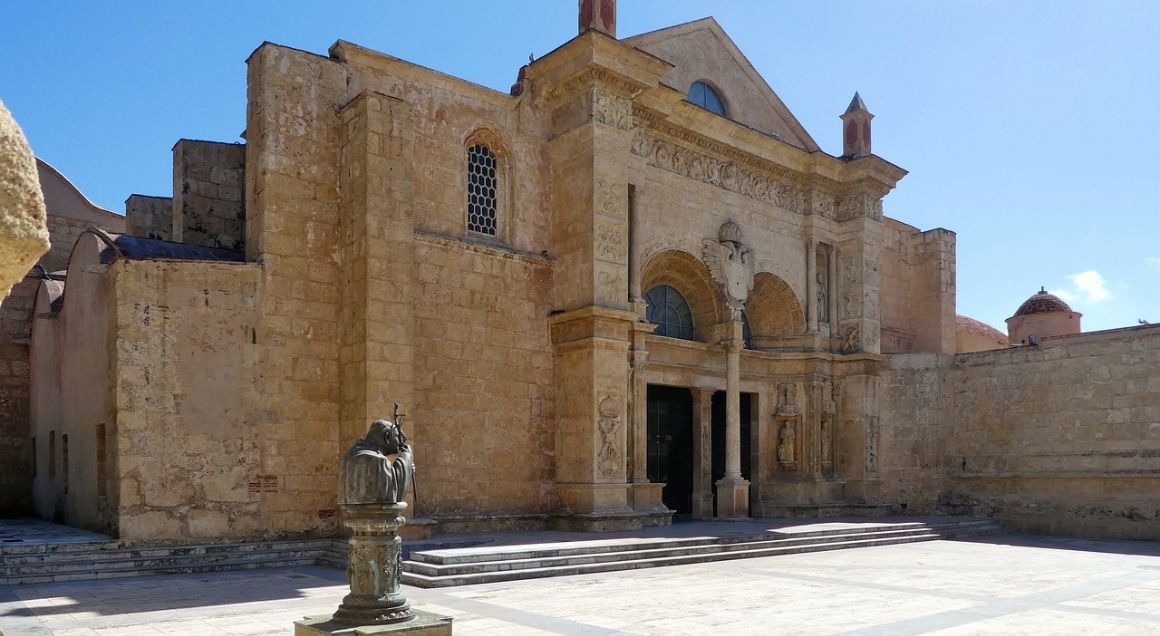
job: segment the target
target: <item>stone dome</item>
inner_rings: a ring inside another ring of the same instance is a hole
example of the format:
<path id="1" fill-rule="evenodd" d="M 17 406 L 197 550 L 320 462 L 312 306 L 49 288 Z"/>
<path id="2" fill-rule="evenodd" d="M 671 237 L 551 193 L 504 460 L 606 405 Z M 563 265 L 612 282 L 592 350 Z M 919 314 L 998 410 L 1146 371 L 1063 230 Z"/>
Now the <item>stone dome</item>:
<path id="1" fill-rule="evenodd" d="M 1033 295 L 1020 305 L 1013 317 L 1034 314 L 1057 312 L 1070 313 L 1074 311 L 1062 300 L 1058 297 L 1045 291 L 1041 286 L 1041 290 Z"/>
<path id="2" fill-rule="evenodd" d="M 1006 334 L 987 324 L 964 315 L 956 315 L 956 332 L 966 333 L 1000 343 L 1004 346 L 1009 338 Z"/>

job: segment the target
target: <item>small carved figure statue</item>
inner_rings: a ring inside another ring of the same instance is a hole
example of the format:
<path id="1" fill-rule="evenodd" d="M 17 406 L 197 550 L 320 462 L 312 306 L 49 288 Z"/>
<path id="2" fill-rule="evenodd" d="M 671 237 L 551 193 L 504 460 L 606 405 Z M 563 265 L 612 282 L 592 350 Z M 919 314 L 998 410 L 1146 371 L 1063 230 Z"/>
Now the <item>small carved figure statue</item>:
<path id="1" fill-rule="evenodd" d="M 829 294 L 828 273 L 827 268 L 829 262 L 820 257 L 816 276 L 817 302 L 818 323 L 829 323 Z"/>
<path id="2" fill-rule="evenodd" d="M 786 422 L 783 425 L 779 433 L 778 460 L 782 463 L 790 463 L 794 462 L 794 448 L 796 435 L 790 423 Z"/>
<path id="3" fill-rule="evenodd" d="M 405 434 L 395 423 L 385 420 L 376 420 L 371 425 L 366 437 L 357 441 L 346 453 L 342 461 L 340 476 L 339 504 L 396 503 L 404 501 L 407 487 L 412 482 L 414 474 L 413 455 Z"/>

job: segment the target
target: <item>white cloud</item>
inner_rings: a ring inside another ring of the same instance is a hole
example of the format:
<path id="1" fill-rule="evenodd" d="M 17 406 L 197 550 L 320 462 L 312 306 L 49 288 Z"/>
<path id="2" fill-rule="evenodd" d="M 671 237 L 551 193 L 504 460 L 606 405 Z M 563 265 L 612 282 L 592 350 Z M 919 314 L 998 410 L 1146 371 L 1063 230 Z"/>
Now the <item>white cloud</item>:
<path id="1" fill-rule="evenodd" d="M 1060 289 L 1052 290 L 1051 293 L 1070 303 L 1076 301 L 1086 304 L 1094 304 L 1112 298 L 1112 293 L 1108 290 L 1106 280 L 1096 270 L 1090 270 L 1070 275 L 1067 277 L 1071 282 L 1071 287 L 1067 289 Z M 1156 259 L 1156 266 L 1160 268 L 1160 259 Z"/>

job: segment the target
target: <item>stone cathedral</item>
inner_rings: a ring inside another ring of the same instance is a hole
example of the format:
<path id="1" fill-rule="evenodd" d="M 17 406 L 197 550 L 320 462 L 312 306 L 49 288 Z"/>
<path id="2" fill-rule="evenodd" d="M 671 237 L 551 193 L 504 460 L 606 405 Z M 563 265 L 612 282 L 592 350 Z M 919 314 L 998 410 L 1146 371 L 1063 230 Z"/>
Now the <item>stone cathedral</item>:
<path id="1" fill-rule="evenodd" d="M 883 215 L 883 199 L 907 172 L 871 151 L 872 114 L 858 94 L 833 110 L 844 136 L 840 155 L 824 152 L 712 18 L 618 39 L 615 0 L 581 0 L 577 36 L 520 69 L 509 92 L 499 92 L 340 40 L 324 56 L 267 43 L 250 55 L 244 145 L 182 140 L 175 146 L 173 198 L 130 197 L 124 233 L 90 230 L 76 240 L 65 275 L 43 281 L 36 298 L 31 340 L 32 503 L 39 515 L 114 534 L 126 541 L 220 539 L 334 532 L 336 525 L 335 485 L 340 452 L 400 402 L 419 467 L 411 527 L 437 531 L 526 528 L 625 529 L 693 519 L 925 512 L 951 504 L 1000 514 L 1024 493 L 1015 460 L 997 465 L 987 432 L 1006 426 L 974 390 L 1020 355 L 1037 356 L 1051 347 L 956 356 L 955 235 L 944 229 L 922 231 Z M 62 385 L 85 390 L 62 398 Z"/>

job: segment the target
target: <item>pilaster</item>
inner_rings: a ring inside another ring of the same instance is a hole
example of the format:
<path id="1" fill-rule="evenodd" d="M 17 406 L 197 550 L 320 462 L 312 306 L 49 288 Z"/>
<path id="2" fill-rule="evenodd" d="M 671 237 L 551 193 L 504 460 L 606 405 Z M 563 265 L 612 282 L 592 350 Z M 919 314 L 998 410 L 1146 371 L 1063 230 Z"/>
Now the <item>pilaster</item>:
<path id="1" fill-rule="evenodd" d="M 411 163 L 412 143 L 409 106 L 400 100 L 369 91 L 358 95 L 341 109 L 342 132 L 340 187 L 340 238 L 342 300 L 339 361 L 341 382 L 340 437 L 344 444 L 361 436 L 370 420 L 391 415 L 393 402 L 402 403 L 404 410 L 413 404 L 414 260 Z M 413 430 L 405 432 L 414 439 Z"/>
<path id="2" fill-rule="evenodd" d="M 632 373 L 646 358 L 630 298 L 628 175 L 633 134 L 632 99 L 647 86 L 654 86 L 667 65 L 600 32 L 591 29 L 530 66 L 527 73 L 537 105 L 551 114 L 552 128 L 548 151 L 554 189 L 552 253 L 557 262 L 554 295 L 557 314 L 550 319 L 556 358 L 557 422 L 557 493 L 569 527 L 604 529 L 668 523 L 668 513 L 659 502 L 659 489 L 647 483 L 643 455 L 644 375 Z"/>

